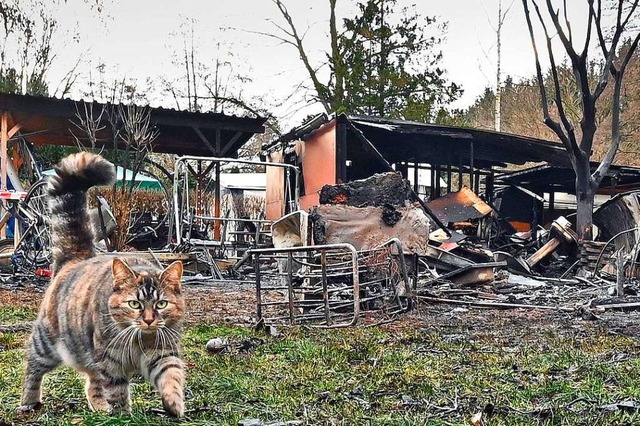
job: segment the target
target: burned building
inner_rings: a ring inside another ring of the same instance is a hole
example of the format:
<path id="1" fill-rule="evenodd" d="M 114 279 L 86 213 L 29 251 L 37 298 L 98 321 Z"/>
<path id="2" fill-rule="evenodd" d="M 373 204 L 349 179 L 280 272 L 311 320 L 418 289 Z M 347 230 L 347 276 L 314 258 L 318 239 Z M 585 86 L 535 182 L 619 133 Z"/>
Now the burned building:
<path id="1" fill-rule="evenodd" d="M 526 231 L 538 224 L 550 223 L 554 218 L 567 212 L 559 194 L 570 194 L 574 192 L 575 177 L 567 153 L 559 143 L 493 131 L 344 114 L 329 116 L 322 114 L 303 125 L 292 130 L 264 148 L 264 154 L 270 162 L 288 162 L 301 168 L 300 197 L 300 208 L 306 210 L 320 202 L 319 195 L 322 187 L 366 178 L 378 173 L 397 171 L 410 182 L 415 193 L 424 201 L 431 201 L 466 187 L 496 208 L 518 231 Z M 605 196 L 640 188 L 640 169 L 613 165 L 597 193 Z M 283 187 L 281 177 L 272 173 L 268 179 L 268 201 L 278 199 Z M 286 212 L 267 208 L 267 218 L 276 219 Z"/>

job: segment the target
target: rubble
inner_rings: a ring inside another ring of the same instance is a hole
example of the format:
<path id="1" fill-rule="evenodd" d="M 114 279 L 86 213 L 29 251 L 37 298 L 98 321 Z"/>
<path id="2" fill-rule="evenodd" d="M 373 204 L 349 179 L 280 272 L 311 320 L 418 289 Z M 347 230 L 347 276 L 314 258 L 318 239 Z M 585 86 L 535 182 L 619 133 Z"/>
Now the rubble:
<path id="1" fill-rule="evenodd" d="M 259 317 L 267 323 L 315 323 L 326 328 L 356 324 L 359 318 L 392 318 L 417 303 L 439 303 L 497 309 L 536 309 L 573 314 L 594 321 L 604 312 L 611 309 L 640 309 L 639 300 L 611 298 L 609 292 L 617 283 L 600 277 L 583 278 L 579 276 L 565 278 L 577 267 L 596 264 L 608 244 L 601 242 L 579 243 L 570 221 L 562 216 L 555 217 L 548 227 L 519 232 L 488 203 L 466 187 L 427 203 L 426 209 L 417 201 L 407 182 L 402 182 L 399 174 L 387 173 L 347 184 L 323 187 L 320 197 L 321 203 L 313 208 L 308 216 L 301 213 L 289 215 L 274 225 L 274 234 L 283 235 L 282 241 L 294 242 L 296 246 L 288 250 L 252 251 L 252 255 L 269 258 L 280 265 L 277 279 L 268 280 L 268 269 L 262 269 L 258 277 Z M 630 281 L 624 285 L 625 294 L 637 294 L 638 281 Z M 389 244 L 395 236 L 397 241 L 389 252 Z M 302 243 L 305 239 L 314 244 L 308 247 Z M 444 223 L 448 229 L 437 228 Z"/>
<path id="2" fill-rule="evenodd" d="M 571 223 L 565 218 L 561 216 L 552 223 L 550 231 L 550 238 L 544 245 L 525 261 L 529 267 L 533 267 L 556 250 L 561 244 L 576 245 L 578 241 L 577 235 L 575 233 L 571 228 Z"/>
<path id="3" fill-rule="evenodd" d="M 185 282 L 199 284 L 208 280 L 202 273 L 199 262 L 211 266 L 211 280 L 225 281 L 228 272 L 234 280 L 255 283 L 257 319 L 268 329 L 283 324 L 311 324 L 322 327 L 347 327 L 365 319 L 370 322 L 391 321 L 420 303 L 441 303 L 499 309 L 537 309 L 569 313 L 593 320 L 608 310 L 630 310 L 640 308 L 640 300 L 629 297 L 640 292 L 638 279 L 640 246 L 640 191 L 615 196 L 596 211 L 594 221 L 600 230 L 599 241 L 579 242 L 569 219 L 555 212 L 545 212 L 546 217 L 532 212 L 530 224 L 503 215 L 504 210 L 487 190 L 481 196 L 479 179 L 468 187 L 459 182 L 458 191 L 441 187 L 430 201 L 400 173 L 388 172 L 334 185 L 324 185 L 315 195 L 320 202 L 307 211 L 295 210 L 297 203 L 291 202 L 281 212 L 290 212 L 272 222 L 258 220 L 260 226 L 270 224 L 272 247 L 266 244 L 252 248 L 233 246 L 238 261 L 223 268 L 221 264 L 231 260 L 222 234 L 197 251 L 190 244 L 191 228 L 182 223 L 175 226 L 187 226 L 184 247 L 190 253 L 195 275 L 185 277 Z M 206 346 L 211 353 L 223 353 L 244 348 L 232 342 L 213 338 Z M 546 198 L 511 181 L 509 188 L 532 199 L 536 208 L 544 208 Z M 196 215 L 191 218 L 210 222 L 210 231 L 225 233 L 215 225 L 227 219 L 218 214 Z M 160 262 L 173 253 L 150 252 L 151 259 Z M 0 285 L 19 287 L 27 283 L 0 281 Z M 244 232 L 234 228 L 228 233 L 237 236 Z"/>
<path id="4" fill-rule="evenodd" d="M 382 207 L 386 205 L 391 206 L 402 206 L 407 202 L 411 203 L 416 202 L 418 198 L 413 191 L 408 181 L 404 180 L 400 173 L 389 172 L 385 173 L 375 174 L 367 179 L 357 180 L 342 184 L 323 186 L 320 192 L 320 204 L 339 204 L 356 207 L 363 207 L 367 206 Z"/>
<path id="5" fill-rule="evenodd" d="M 429 234 L 435 226 L 408 183 L 399 173 L 390 172 L 374 175 L 370 178 L 337 185 L 325 185 L 320 192 L 320 204 L 312 209 L 310 217 L 314 244 L 319 245 L 346 243 L 353 245 L 356 250 L 370 250 L 394 238 L 399 238 L 406 253 L 423 254 L 426 248 Z"/>
<path id="6" fill-rule="evenodd" d="M 436 216 L 450 229 L 456 231 L 461 231 L 466 235 L 476 235 L 480 237 L 487 235 L 488 229 L 491 225 L 491 221 L 497 216 L 493 208 L 485 202 L 466 186 L 463 186 L 459 191 L 450 193 L 439 198 L 430 201 L 426 204 Z"/>
<path id="7" fill-rule="evenodd" d="M 393 238 L 397 238 L 401 241 L 406 252 L 417 254 L 424 254 L 427 249 L 428 237 L 431 227 L 431 223 L 420 207 L 413 206 L 392 208 L 398 216 L 393 224 L 385 223 L 385 208 L 369 206 L 363 207 L 354 207 L 346 205 L 319 205 L 312 210 L 310 217 L 312 224 L 314 243 L 318 245 L 341 243 L 350 243 L 358 250 L 366 250 L 374 248 Z"/>

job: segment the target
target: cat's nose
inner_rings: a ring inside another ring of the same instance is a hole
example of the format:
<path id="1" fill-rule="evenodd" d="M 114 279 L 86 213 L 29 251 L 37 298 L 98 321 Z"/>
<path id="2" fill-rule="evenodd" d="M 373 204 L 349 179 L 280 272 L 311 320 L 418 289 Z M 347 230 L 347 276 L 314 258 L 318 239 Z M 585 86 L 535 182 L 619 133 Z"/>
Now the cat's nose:
<path id="1" fill-rule="evenodd" d="M 150 326 L 153 322 L 154 320 L 153 318 L 149 319 L 144 318 L 143 320 L 146 324 Z"/>

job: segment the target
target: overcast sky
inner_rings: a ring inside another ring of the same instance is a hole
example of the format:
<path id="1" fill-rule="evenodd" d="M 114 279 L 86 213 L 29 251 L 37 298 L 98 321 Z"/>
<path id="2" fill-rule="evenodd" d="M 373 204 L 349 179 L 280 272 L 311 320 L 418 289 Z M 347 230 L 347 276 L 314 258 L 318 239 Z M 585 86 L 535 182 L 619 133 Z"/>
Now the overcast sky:
<path id="1" fill-rule="evenodd" d="M 215 58 L 218 43 L 235 54 L 232 59 L 239 71 L 252 77 L 253 82 L 246 83 L 245 94 L 265 95 L 275 116 L 282 118 L 286 128 L 296 125 L 308 114 L 322 111 L 320 105 L 304 108 L 291 101 L 280 102 L 306 79 L 306 74 L 293 47 L 254 33 L 259 32 L 274 32 L 275 28 L 269 20 L 284 24 L 271 0 L 105 0 L 105 10 L 99 18 L 79 0 L 70 0 L 63 7 L 63 22 L 68 28 L 77 22 L 81 43 L 76 44 L 63 40 L 57 42 L 63 44 L 51 74 L 51 80 L 59 79 L 81 53 L 85 71 L 103 61 L 108 67 L 108 72 L 140 81 L 161 76 L 180 76 L 181 69 L 171 63 L 181 53 L 183 39 L 180 35 L 187 21 L 193 22 L 201 58 Z M 448 24 L 442 64 L 450 80 L 460 84 L 466 92 L 454 107 L 468 107 L 486 87 L 495 85 L 496 47 L 496 34 L 494 30 L 497 20 L 498 0 L 397 0 L 400 5 L 415 5 L 420 14 L 435 16 Z M 514 1 L 503 28 L 502 61 L 503 76 L 512 75 L 516 80 L 533 74 L 534 68 L 533 56 L 520 0 Z M 321 0 L 291 0 L 286 2 L 292 16 L 302 29 L 309 27 L 305 40 L 308 51 L 318 59 L 328 48 L 327 23 L 329 2 Z M 338 0 L 338 16 L 345 16 L 354 10 L 355 0 Z M 176 108 L 175 102 L 170 99 L 153 99 L 152 104 Z M 505 10 L 513 0 L 502 0 Z M 582 2 L 570 0 L 570 5 Z"/>

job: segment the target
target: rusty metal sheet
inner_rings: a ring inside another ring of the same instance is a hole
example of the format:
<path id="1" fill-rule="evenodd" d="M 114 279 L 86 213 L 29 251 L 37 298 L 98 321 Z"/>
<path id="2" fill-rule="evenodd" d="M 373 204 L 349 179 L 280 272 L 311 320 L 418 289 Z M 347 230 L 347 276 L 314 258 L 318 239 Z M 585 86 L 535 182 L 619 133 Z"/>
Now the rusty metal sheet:
<path id="1" fill-rule="evenodd" d="M 637 228 L 640 224 L 640 191 L 634 191 L 629 193 L 619 194 L 599 207 L 594 213 L 593 218 L 594 224 L 598 227 L 601 232 L 599 240 L 606 241 L 621 233 L 613 242 L 615 245 L 616 249 L 622 249 L 627 252 L 633 249 L 636 245 L 640 243 L 640 232 Z"/>
<path id="2" fill-rule="evenodd" d="M 397 221 L 391 227 L 385 223 L 386 216 L 384 207 L 365 207 L 361 208 L 343 205 L 332 205 L 328 204 L 316 206 L 313 210 L 311 216 L 313 223 L 314 244 L 326 244 L 347 243 L 351 244 L 358 250 L 365 250 L 372 249 L 383 244 L 393 238 L 398 238 L 401 242 L 405 253 L 425 254 L 431 227 L 431 221 L 420 207 L 399 207 L 395 210 L 399 215 L 395 217 Z"/>
<path id="3" fill-rule="evenodd" d="M 448 194 L 442 197 L 432 200 L 426 204 L 436 216 L 444 223 L 463 222 L 469 220 L 480 219 L 492 213 L 493 209 L 472 191 L 468 187 L 464 186 L 460 191 Z"/>

